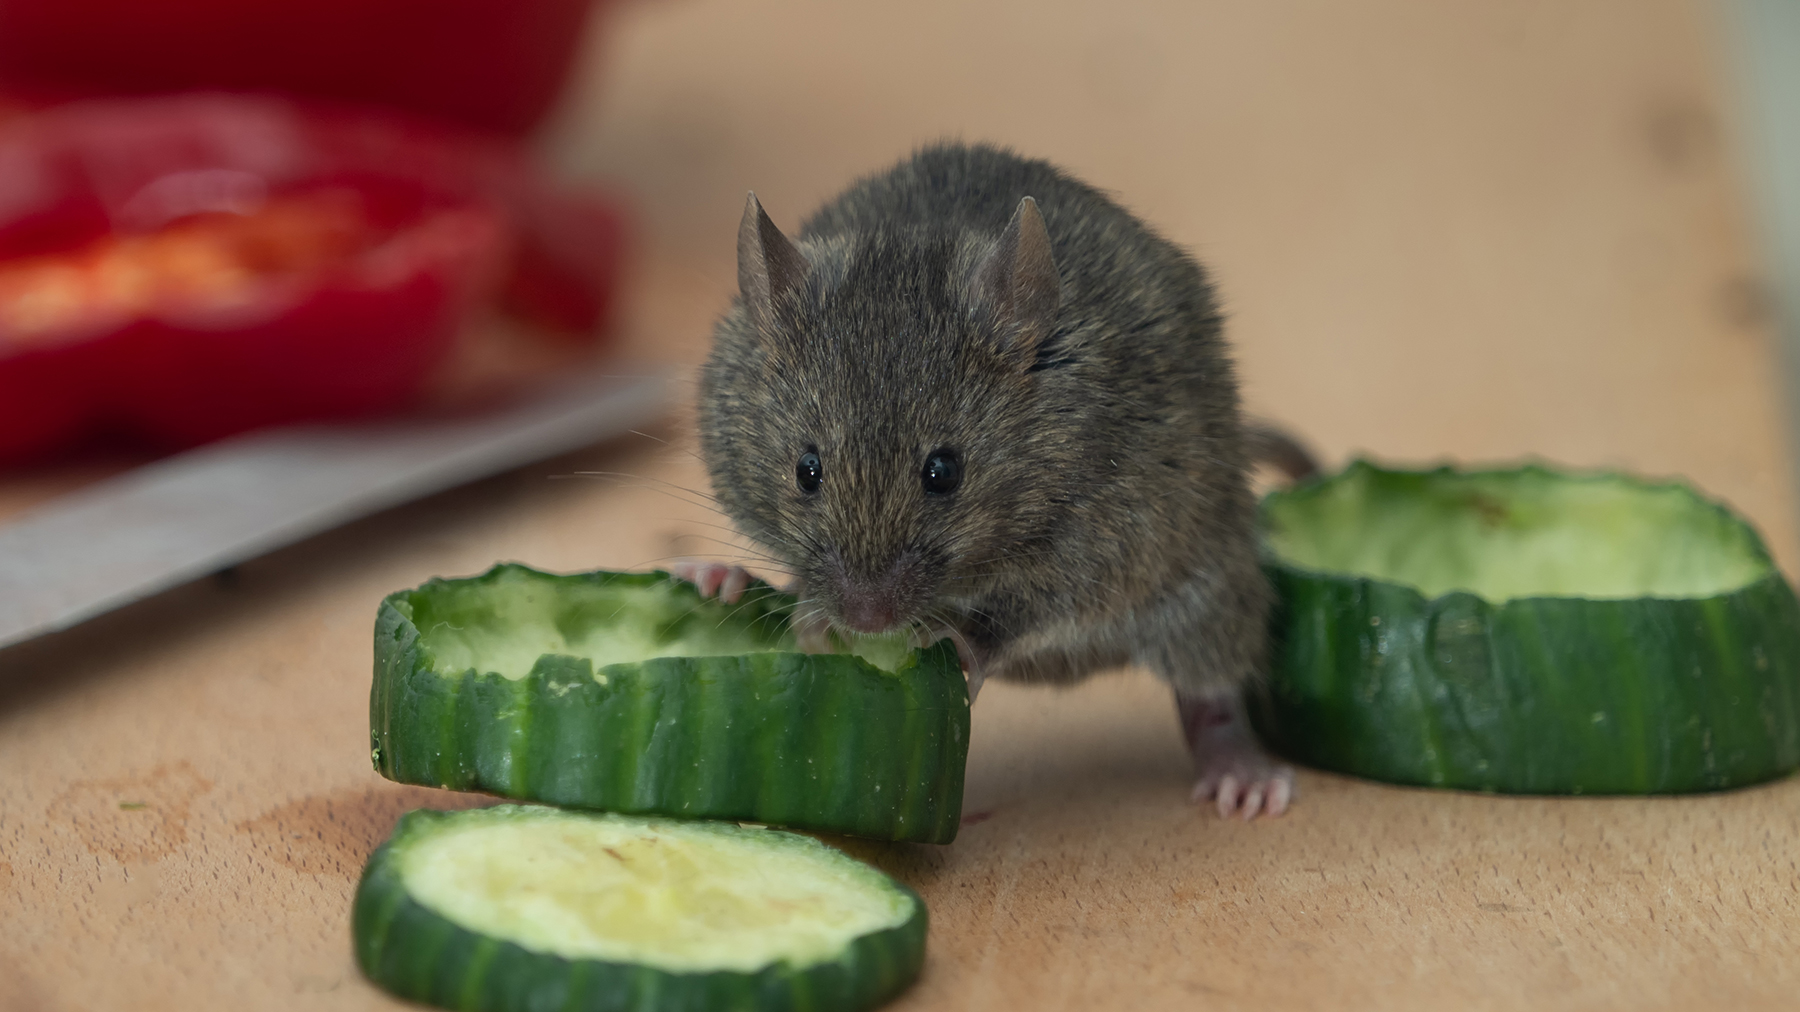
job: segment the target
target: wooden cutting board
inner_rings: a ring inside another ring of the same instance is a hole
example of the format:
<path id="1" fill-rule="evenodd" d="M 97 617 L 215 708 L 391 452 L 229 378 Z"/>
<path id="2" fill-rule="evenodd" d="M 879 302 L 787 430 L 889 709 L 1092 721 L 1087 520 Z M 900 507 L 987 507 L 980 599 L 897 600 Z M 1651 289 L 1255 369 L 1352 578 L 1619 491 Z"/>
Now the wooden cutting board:
<path id="1" fill-rule="evenodd" d="M 595 49 L 607 63 L 582 81 L 545 146 L 571 172 L 608 178 L 640 197 L 645 249 L 625 344 L 637 362 L 696 363 L 733 279 L 732 240 L 744 190 L 753 187 L 785 228 L 844 181 L 938 135 L 994 138 L 1064 162 L 1121 197 L 1208 262 L 1227 305 L 1252 408 L 1298 427 L 1334 462 L 1363 451 L 1399 460 L 1547 458 L 1688 476 L 1753 517 L 1790 573 L 1800 558 L 1772 347 L 1735 170 L 1709 6 L 1672 0 L 1446 5 L 1424 1 L 1110 4 L 685 0 L 625 7 Z M 1800 981 L 1800 783 L 1684 799 L 1516 799 L 1404 790 L 1303 772 L 1298 807 L 1281 821 L 1226 825 L 1184 802 L 1189 775 L 1165 691 L 1130 671 L 1062 692 L 991 685 L 976 709 L 964 834 L 949 848 L 854 846 L 920 890 L 934 916 L 926 976 L 896 1009 L 1601 1008 L 1790 1007 Z M 0 1010 L 396 1008 L 356 974 L 349 955 L 347 904 L 362 862 L 405 808 L 479 801 L 384 783 L 367 766 L 366 699 L 374 606 L 387 591 L 511 558 L 554 569 L 646 566 L 671 555 L 726 554 L 683 416 L 657 430 L 385 513 L 46 640 L 0 652 Z M 14 510 L 104 471 L 93 465 L 0 479 L 0 510 Z"/>

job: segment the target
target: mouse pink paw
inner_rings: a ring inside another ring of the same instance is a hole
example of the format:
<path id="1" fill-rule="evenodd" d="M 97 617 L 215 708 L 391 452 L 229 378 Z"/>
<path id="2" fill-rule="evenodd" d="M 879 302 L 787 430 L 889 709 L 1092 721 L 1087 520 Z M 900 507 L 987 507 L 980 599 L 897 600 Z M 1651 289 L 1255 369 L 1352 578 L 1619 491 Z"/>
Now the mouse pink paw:
<path id="1" fill-rule="evenodd" d="M 1294 798 L 1294 774 L 1291 767 L 1273 762 L 1265 754 L 1217 762 L 1209 768 L 1203 768 L 1192 794 L 1194 801 L 1213 801 L 1222 819 L 1241 814 L 1247 822 L 1262 813 L 1274 818 L 1285 813 Z"/>
<path id="2" fill-rule="evenodd" d="M 1194 801 L 1212 801 L 1223 819 L 1241 815 L 1247 822 L 1260 814 L 1275 817 L 1284 814 L 1295 797 L 1294 774 L 1292 768 L 1271 758 L 1256 740 L 1237 695 L 1190 698 L 1176 694 L 1183 729 L 1200 775 L 1192 794 Z"/>
<path id="3" fill-rule="evenodd" d="M 681 560 L 670 564 L 668 571 L 677 578 L 695 584 L 703 597 L 717 596 L 726 603 L 737 603 L 753 577 L 744 567 L 713 562 L 689 560 Z"/>

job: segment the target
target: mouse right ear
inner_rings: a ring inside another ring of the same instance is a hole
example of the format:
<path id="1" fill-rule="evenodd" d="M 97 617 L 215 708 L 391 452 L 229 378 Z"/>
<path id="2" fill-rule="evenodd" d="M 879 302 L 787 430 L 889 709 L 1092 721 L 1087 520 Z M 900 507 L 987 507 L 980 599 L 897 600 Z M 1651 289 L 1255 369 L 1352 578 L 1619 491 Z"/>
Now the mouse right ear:
<path id="1" fill-rule="evenodd" d="M 748 198 L 738 237 L 738 275 L 740 290 L 753 318 L 761 326 L 772 326 L 774 303 L 801 283 L 809 273 L 809 266 L 803 255 L 767 216 L 752 191 Z"/>

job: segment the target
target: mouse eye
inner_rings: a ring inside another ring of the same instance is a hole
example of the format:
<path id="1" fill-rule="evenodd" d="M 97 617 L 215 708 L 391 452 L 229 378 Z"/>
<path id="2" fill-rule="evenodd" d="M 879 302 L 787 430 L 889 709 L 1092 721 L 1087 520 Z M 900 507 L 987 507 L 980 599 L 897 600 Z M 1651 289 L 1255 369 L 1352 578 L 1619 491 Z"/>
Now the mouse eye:
<path id="1" fill-rule="evenodd" d="M 923 490 L 927 495 L 946 495 L 956 490 L 962 479 L 962 469 L 959 456 L 953 448 L 942 447 L 935 450 L 928 456 L 921 474 Z"/>
<path id="2" fill-rule="evenodd" d="M 808 449 L 799 459 L 796 468 L 796 482 L 801 492 L 810 493 L 816 492 L 822 484 L 822 462 L 816 450 Z"/>

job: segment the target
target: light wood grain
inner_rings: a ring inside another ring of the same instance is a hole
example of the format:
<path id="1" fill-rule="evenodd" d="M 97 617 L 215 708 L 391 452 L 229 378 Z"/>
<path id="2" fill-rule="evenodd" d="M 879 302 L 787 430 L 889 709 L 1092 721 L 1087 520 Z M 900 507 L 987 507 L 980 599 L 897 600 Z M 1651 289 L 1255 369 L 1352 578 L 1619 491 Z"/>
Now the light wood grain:
<path id="1" fill-rule="evenodd" d="M 598 46 L 608 65 L 583 81 L 544 144 L 567 173 L 612 181 L 638 198 L 645 245 L 625 345 L 636 361 L 695 362 L 732 281 L 731 243 L 744 189 L 754 187 L 784 226 L 845 181 L 943 133 L 992 138 L 1062 161 L 1120 196 L 1207 262 L 1221 288 L 1253 407 L 1297 426 L 1334 461 L 1361 450 L 1396 459 L 1546 457 L 1689 476 L 1757 521 L 1789 570 L 1800 557 L 1766 321 L 1761 318 L 1705 5 L 1664 0 L 1450 4 L 1430 2 L 1080 4 L 679 0 L 626 6 Z M 976 709 L 964 835 L 947 848 L 847 845 L 920 888 L 934 915 L 928 969 L 897 1009 L 1594 1008 L 1792 1007 L 1796 986 L 1800 782 L 1686 799 L 1513 799 L 1403 790 L 1303 772 L 1298 807 L 1282 821 L 1224 825 L 1184 802 L 1188 773 L 1166 692 L 1142 674 L 1122 672 L 1064 692 L 991 685 Z M 367 768 L 366 702 L 373 609 L 386 591 L 512 558 L 555 569 L 644 566 L 674 554 L 728 554 L 681 416 L 662 429 L 392 511 L 55 637 L 0 653 L 0 1010 L 394 1008 L 349 961 L 347 903 L 362 861 L 404 808 L 476 801 L 384 783 Z M 84 471 L 0 481 L 0 507 L 86 480 Z"/>

